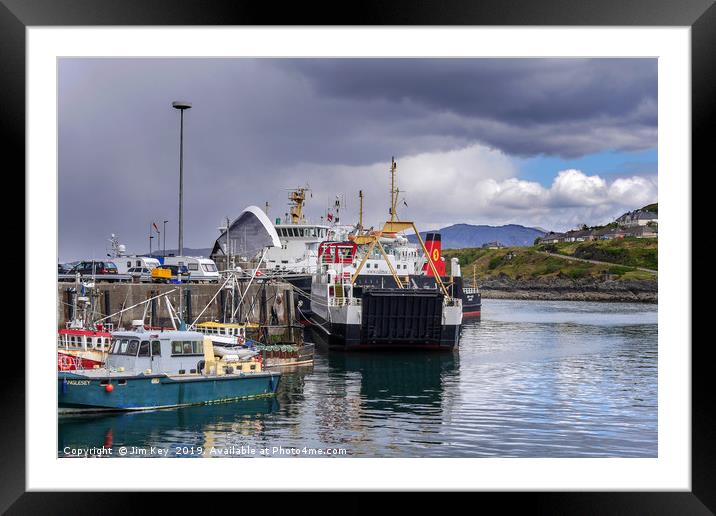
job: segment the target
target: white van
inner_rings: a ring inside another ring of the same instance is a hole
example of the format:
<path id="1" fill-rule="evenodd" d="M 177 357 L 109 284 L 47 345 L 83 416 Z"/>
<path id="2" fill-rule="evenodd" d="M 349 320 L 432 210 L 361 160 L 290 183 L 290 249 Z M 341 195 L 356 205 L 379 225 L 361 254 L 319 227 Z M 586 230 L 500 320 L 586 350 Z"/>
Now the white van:
<path id="1" fill-rule="evenodd" d="M 160 261 L 155 258 L 139 256 L 120 256 L 118 257 L 112 258 L 112 262 L 116 265 L 119 274 L 128 274 L 129 268 L 148 268 L 150 271 L 160 265 Z"/>
<path id="2" fill-rule="evenodd" d="M 164 265 L 186 266 L 189 272 L 189 281 L 208 282 L 218 282 L 220 276 L 216 265 L 213 260 L 206 258 L 182 256 L 166 256 L 163 261 Z"/>

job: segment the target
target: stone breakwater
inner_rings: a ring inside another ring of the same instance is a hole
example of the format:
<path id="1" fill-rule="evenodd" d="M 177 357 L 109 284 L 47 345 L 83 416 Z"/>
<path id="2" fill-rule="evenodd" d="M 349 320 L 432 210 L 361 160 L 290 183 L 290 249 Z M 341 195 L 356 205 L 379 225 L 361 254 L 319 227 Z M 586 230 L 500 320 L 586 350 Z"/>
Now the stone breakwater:
<path id="1" fill-rule="evenodd" d="M 485 280 L 479 285 L 483 298 L 488 299 L 562 300 L 583 301 L 639 302 L 658 303 L 658 280 L 627 280 L 623 281 L 611 280 L 597 281 L 593 279 L 552 278 L 522 279 L 512 279 L 508 277 L 499 277 Z"/>

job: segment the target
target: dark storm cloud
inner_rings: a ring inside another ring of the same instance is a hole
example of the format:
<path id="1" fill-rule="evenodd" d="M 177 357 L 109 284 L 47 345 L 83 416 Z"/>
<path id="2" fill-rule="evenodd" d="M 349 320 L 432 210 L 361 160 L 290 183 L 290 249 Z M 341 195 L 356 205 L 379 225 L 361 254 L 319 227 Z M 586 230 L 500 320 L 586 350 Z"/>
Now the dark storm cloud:
<path id="1" fill-rule="evenodd" d="M 103 255 L 106 240 L 113 231 L 135 252 L 147 251 L 150 222 L 169 219 L 167 247 L 176 247 L 178 171 L 178 112 L 170 107 L 173 100 L 190 100 L 195 107 L 186 113 L 185 246 L 210 247 L 224 215 L 236 216 L 245 206 L 270 201 L 273 216 L 284 214 L 287 188 L 311 181 L 320 198 L 309 208 L 316 216 L 346 182 L 331 170 L 390 162 L 390 157 L 449 151 L 483 143 L 511 155 L 540 155 L 576 156 L 609 149 L 641 149 L 656 145 L 656 60 L 426 60 L 146 59 L 61 59 L 59 66 L 59 213 L 60 258 L 64 260 Z"/>
<path id="2" fill-rule="evenodd" d="M 603 149 L 598 138 L 589 146 L 570 136 L 577 132 L 589 135 L 639 133 L 639 139 L 630 138 L 621 146 L 608 139 L 607 146 L 629 150 L 646 148 L 655 145 L 657 106 L 657 61 L 653 59 L 403 59 L 384 60 L 364 59 L 327 59 L 323 60 L 285 60 L 279 64 L 308 79 L 319 94 L 340 99 L 383 101 L 422 108 L 433 113 L 446 112 L 456 115 L 457 120 L 440 128 L 457 137 L 477 139 L 515 155 L 552 154 L 571 157 Z M 562 144 L 547 135 L 560 135 Z"/>

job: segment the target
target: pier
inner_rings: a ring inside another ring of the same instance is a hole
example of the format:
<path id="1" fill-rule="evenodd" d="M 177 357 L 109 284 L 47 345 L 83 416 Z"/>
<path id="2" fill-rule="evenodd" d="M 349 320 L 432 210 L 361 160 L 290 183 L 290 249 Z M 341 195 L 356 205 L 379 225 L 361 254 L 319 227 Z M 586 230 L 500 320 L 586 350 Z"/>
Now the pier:
<path id="1" fill-rule="evenodd" d="M 58 300 L 57 319 L 58 329 L 65 327 L 67 322 L 76 316 L 73 312 L 76 296 L 88 297 L 94 321 L 122 312 L 106 320 L 118 328 L 128 324 L 133 320 L 142 319 L 150 326 L 169 329 L 173 327 L 165 299 L 168 299 L 174 310 L 182 309 L 184 320 L 190 323 L 198 323 L 210 321 L 229 322 L 232 313 L 231 288 L 219 289 L 220 284 L 189 284 L 118 283 L 98 282 L 92 287 L 84 288 L 73 283 L 58 283 Z M 296 321 L 292 287 L 287 283 L 276 281 L 250 282 L 246 281 L 237 282 L 233 308 L 234 320 L 258 325 L 255 338 L 267 343 L 285 343 L 300 344 L 302 340 L 300 326 Z"/>

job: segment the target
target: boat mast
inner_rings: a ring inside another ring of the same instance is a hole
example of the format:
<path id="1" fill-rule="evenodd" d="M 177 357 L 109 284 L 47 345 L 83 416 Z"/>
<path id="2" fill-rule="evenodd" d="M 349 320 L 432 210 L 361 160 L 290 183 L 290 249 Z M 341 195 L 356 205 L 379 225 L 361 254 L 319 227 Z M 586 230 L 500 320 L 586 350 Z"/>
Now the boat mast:
<path id="1" fill-rule="evenodd" d="M 397 165 L 393 156 L 391 159 L 391 166 L 390 170 L 391 174 L 391 198 L 390 219 L 390 223 L 395 221 L 398 191 L 395 186 L 395 176 Z"/>
<path id="2" fill-rule="evenodd" d="M 363 231 L 363 226 L 363 193 L 361 189 L 359 192 L 359 215 L 358 234 L 361 234 Z"/>

